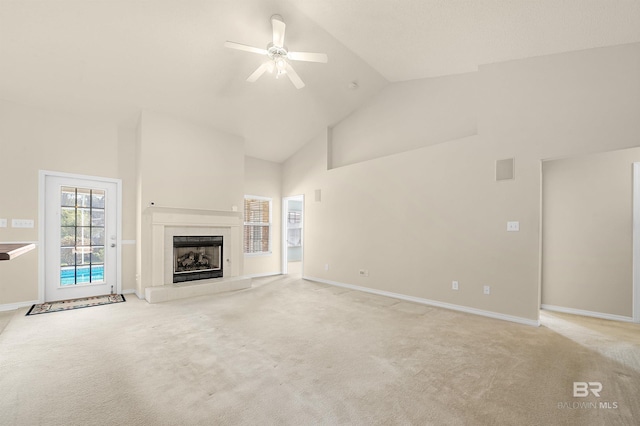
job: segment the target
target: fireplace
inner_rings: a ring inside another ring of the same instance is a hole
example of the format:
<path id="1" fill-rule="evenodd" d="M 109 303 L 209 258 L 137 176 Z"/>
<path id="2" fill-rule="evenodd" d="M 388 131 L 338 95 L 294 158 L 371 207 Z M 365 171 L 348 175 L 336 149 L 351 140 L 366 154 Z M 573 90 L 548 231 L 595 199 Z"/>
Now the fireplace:
<path id="1" fill-rule="evenodd" d="M 223 236 L 173 236 L 173 283 L 179 283 L 189 281 L 223 277 Z"/>

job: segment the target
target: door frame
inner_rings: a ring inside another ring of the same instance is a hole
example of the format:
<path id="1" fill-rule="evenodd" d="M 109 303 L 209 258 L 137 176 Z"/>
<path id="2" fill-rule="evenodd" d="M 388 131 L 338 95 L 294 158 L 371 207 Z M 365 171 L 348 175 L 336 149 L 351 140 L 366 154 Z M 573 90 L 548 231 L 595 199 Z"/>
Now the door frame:
<path id="1" fill-rule="evenodd" d="M 634 323 L 640 323 L 640 162 L 633 162 L 633 215 L 632 224 L 633 240 L 632 244 L 633 250 L 632 260 L 633 280 L 633 301 L 632 314 Z"/>
<path id="2" fill-rule="evenodd" d="M 121 249 L 122 241 L 122 180 L 118 179 L 53 171 L 39 170 L 38 209 L 38 303 L 44 303 L 45 297 L 45 255 L 46 251 L 45 242 L 45 222 L 46 200 L 46 177 L 53 177 L 92 180 L 116 184 L 116 200 L 117 202 L 116 213 L 116 291 L 119 295 L 122 291 L 122 253 Z"/>
<path id="3" fill-rule="evenodd" d="M 305 231 L 304 227 L 305 219 L 305 211 L 304 194 L 299 195 L 282 197 L 282 230 L 281 234 L 282 240 L 282 274 L 288 274 L 288 258 L 287 235 L 288 207 L 288 200 L 298 200 L 302 202 L 301 232 L 301 247 L 302 251 L 301 256 L 301 266 L 303 276 L 304 274 L 304 265 L 305 251 L 304 247 L 305 239 Z"/>

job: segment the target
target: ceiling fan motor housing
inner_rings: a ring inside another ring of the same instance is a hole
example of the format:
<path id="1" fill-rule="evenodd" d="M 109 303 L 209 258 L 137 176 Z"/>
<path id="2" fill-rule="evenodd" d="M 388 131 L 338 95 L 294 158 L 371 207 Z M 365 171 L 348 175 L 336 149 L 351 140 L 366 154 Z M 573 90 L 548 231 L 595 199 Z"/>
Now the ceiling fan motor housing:
<path id="1" fill-rule="evenodd" d="M 284 47 L 275 46 L 272 42 L 267 45 L 267 56 L 271 59 L 275 60 L 279 58 L 280 57 L 286 58 L 288 54 L 288 50 L 283 46 Z"/>

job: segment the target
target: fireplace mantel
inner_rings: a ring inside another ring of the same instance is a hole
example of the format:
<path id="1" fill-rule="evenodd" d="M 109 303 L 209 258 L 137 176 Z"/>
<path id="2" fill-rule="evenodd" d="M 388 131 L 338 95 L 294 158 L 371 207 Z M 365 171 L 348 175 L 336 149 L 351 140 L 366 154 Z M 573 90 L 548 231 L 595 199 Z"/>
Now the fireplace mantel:
<path id="1" fill-rule="evenodd" d="M 209 280 L 202 280 L 194 285 L 221 280 L 235 279 L 241 276 L 243 268 L 242 241 L 243 217 L 241 212 L 164 207 L 150 207 L 144 210 L 142 217 L 143 243 L 141 257 L 141 294 L 150 294 L 147 290 L 160 287 L 174 286 L 173 281 L 173 236 L 180 235 L 224 235 L 224 273 L 223 277 Z"/>
<path id="2" fill-rule="evenodd" d="M 144 216 L 151 216 L 153 223 L 160 223 L 174 224 L 184 220 L 186 224 L 200 222 L 204 224 L 211 223 L 212 218 L 221 223 L 242 226 L 243 217 L 241 212 L 233 211 L 198 209 L 179 208 L 173 207 L 154 207 L 147 207 L 144 212 Z"/>

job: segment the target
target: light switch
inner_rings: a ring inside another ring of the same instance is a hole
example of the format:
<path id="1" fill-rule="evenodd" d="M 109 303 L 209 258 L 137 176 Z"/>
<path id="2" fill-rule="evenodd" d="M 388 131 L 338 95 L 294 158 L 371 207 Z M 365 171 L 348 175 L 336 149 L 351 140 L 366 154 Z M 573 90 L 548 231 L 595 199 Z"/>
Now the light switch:
<path id="1" fill-rule="evenodd" d="M 34 222 L 33 220 L 25 219 L 12 219 L 11 227 L 16 228 L 33 228 L 34 226 Z"/>
<path id="2" fill-rule="evenodd" d="M 510 232 L 518 232 L 519 230 L 519 222 L 517 221 L 511 221 L 507 222 L 507 231 Z"/>

